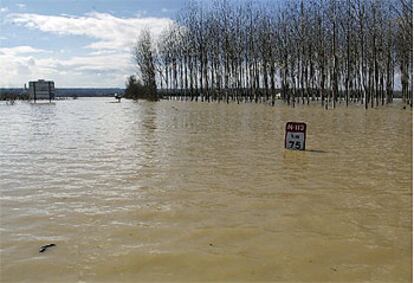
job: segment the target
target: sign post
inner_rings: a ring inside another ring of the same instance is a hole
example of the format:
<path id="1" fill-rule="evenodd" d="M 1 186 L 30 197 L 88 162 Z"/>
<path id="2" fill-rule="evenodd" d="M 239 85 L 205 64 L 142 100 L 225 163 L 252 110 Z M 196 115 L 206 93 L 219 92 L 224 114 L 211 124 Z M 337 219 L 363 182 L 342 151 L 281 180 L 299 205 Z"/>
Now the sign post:
<path id="1" fill-rule="evenodd" d="M 285 133 L 285 147 L 286 149 L 297 150 L 305 150 L 306 132 L 306 124 L 301 122 L 289 122 L 286 124 Z"/>

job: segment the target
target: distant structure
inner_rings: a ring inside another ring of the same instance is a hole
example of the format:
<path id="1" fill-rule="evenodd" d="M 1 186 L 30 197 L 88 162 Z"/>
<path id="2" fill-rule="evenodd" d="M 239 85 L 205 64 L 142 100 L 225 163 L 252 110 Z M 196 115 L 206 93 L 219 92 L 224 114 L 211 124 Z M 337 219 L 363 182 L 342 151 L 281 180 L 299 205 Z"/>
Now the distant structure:
<path id="1" fill-rule="evenodd" d="M 122 97 L 122 95 L 117 93 L 114 94 L 115 100 L 116 98 L 118 102 L 120 102 Z"/>
<path id="2" fill-rule="evenodd" d="M 43 99 L 47 99 L 50 101 L 55 98 L 55 89 L 54 82 L 52 81 L 46 81 L 41 79 L 37 81 L 30 81 L 29 84 L 29 91 L 28 91 L 30 99 L 33 99 L 34 101 Z"/>

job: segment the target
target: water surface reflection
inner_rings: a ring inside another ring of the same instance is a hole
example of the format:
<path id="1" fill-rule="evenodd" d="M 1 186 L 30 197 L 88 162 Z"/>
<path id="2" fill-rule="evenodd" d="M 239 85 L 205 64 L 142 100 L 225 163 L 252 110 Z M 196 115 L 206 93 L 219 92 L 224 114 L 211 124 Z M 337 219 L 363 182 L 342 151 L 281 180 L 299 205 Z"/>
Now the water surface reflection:
<path id="1" fill-rule="evenodd" d="M 337 281 L 406 281 L 411 279 L 412 223 L 412 112 L 399 110 L 398 106 L 369 111 L 354 107 L 325 111 L 316 106 L 289 108 L 282 106 L 273 107 L 251 104 L 214 104 L 162 101 L 158 103 L 125 101 L 116 104 L 102 98 L 58 101 L 53 105 L 17 104 L 13 106 L 0 105 L 0 145 L 1 232 L 1 281 L 75 281 L 222 280 Z M 307 152 L 284 151 L 284 127 L 286 122 L 295 120 L 308 122 Z M 57 246 L 43 254 L 38 254 L 38 247 L 53 241 Z"/>

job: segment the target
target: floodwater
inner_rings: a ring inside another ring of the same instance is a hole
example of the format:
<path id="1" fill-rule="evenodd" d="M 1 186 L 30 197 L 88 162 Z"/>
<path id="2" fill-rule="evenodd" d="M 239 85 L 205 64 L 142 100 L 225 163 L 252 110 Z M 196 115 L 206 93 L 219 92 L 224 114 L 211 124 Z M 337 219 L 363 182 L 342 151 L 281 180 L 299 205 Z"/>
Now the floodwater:
<path id="1" fill-rule="evenodd" d="M 214 104 L 172 101 L 112 103 L 113 97 L 59 101 L 49 104 L 18 103 L 12 106 L 0 103 L 0 190 L 1 196 L 0 257 L 2 282 L 121 282 L 152 281 L 212 281 L 352 282 L 373 281 L 396 282 L 412 282 L 412 110 L 402 110 L 400 105 L 367 110 L 353 106 L 348 109 L 322 110 L 320 106 L 298 106 L 294 109 L 281 105 L 272 107 L 261 104 Z M 303 152 L 284 150 L 284 126 L 287 121 L 303 121 L 307 123 L 307 150 Z M 39 254 L 39 247 L 52 242 L 57 245 Z"/>

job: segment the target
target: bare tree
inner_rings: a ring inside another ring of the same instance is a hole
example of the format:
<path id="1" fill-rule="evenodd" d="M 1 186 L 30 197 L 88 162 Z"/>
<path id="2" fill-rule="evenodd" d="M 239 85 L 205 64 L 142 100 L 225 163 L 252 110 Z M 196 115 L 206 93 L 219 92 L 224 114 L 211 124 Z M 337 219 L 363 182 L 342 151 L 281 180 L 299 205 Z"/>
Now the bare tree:
<path id="1" fill-rule="evenodd" d="M 156 72 L 155 65 L 155 60 L 151 37 L 149 30 L 145 29 L 141 33 L 137 41 L 136 45 L 134 49 L 134 57 L 139 70 L 139 74 L 144 85 L 148 91 L 148 98 L 152 99 L 157 100 Z"/>

